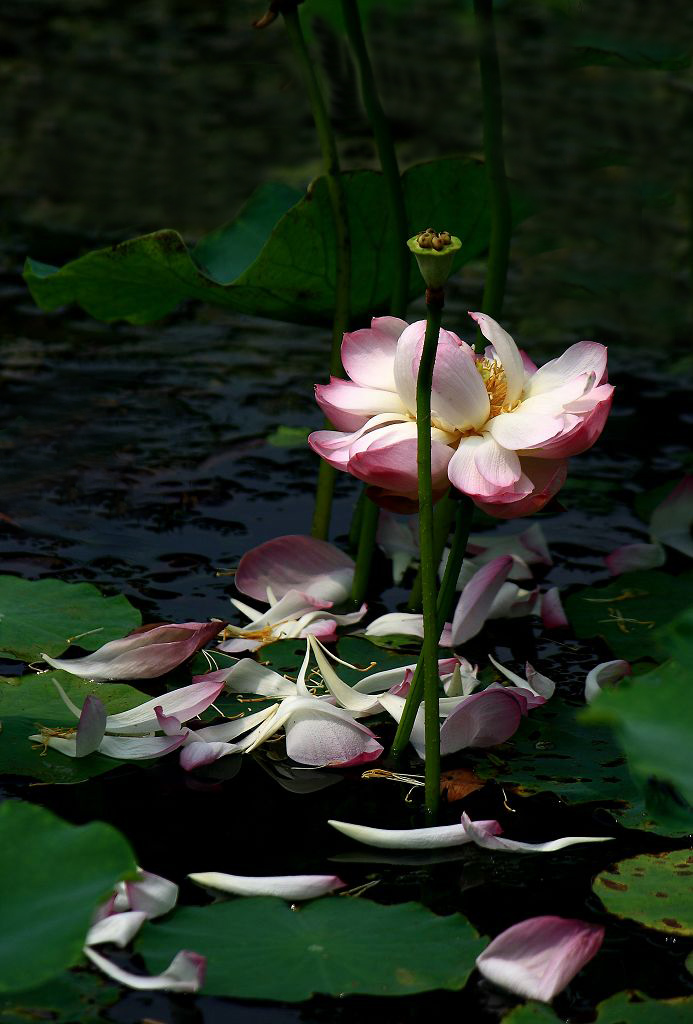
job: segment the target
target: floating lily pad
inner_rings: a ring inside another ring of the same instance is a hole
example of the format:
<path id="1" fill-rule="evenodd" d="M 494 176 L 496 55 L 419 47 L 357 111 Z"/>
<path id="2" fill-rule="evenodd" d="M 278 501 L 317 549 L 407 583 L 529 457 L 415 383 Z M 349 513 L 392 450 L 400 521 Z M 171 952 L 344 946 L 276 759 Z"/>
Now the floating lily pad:
<path id="1" fill-rule="evenodd" d="M 53 1024 L 92 1024 L 103 1023 L 102 1011 L 120 998 L 121 990 L 91 972 L 73 971 L 64 973 L 41 986 L 12 996 L 0 997 L 0 1024 L 27 1024 L 32 1021 L 49 1021 Z"/>
<path id="2" fill-rule="evenodd" d="M 690 759 L 693 746 L 693 668 L 690 659 L 685 663 L 669 662 L 644 675 L 623 682 L 618 688 L 603 691 L 591 706 L 581 713 L 582 722 L 612 725 L 627 756 L 631 773 L 644 783 L 651 777 L 668 782 L 675 786 L 686 801 L 693 804 L 693 766 Z M 689 825 L 693 829 L 693 817 Z"/>
<path id="3" fill-rule="evenodd" d="M 300 1002 L 316 993 L 335 995 L 358 993 L 386 996 L 411 994 L 441 988 L 462 989 L 474 967 L 476 957 L 486 944 L 460 914 L 440 918 L 415 902 L 386 907 L 366 900 L 332 897 L 311 902 L 294 911 L 282 900 L 267 898 L 240 899 L 201 907 L 181 908 L 162 924 L 146 924 L 136 945 L 152 973 L 162 970 L 180 948 L 192 949 L 208 958 L 206 979 L 202 991 L 212 995 Z"/>
<path id="4" fill-rule="evenodd" d="M 127 841 L 111 826 L 99 822 L 77 827 L 62 821 L 43 808 L 10 800 L 0 805 L 0 904 L 4 910 L 0 935 L 0 993 L 17 992 L 41 985 L 78 961 L 94 911 L 109 895 L 118 880 L 136 872 L 136 863 Z"/>
<path id="5" fill-rule="evenodd" d="M 682 998 L 667 1000 L 653 1000 L 637 992 L 620 992 L 597 1006 L 598 1014 L 594 1024 L 690 1024 L 693 1007 L 693 998 Z M 548 1024 L 560 1020 L 551 1008 L 540 1003 L 530 1002 L 513 1010 L 503 1018 L 503 1024 Z"/>
<path id="6" fill-rule="evenodd" d="M 632 661 L 642 658 L 663 660 L 669 656 L 669 650 L 659 634 L 659 629 L 666 626 L 686 606 L 693 604 L 693 573 L 676 576 L 654 570 L 627 573 L 603 586 L 585 588 L 570 596 L 566 602 L 566 611 L 572 627 L 579 637 L 601 636 L 617 657 Z"/>
<path id="7" fill-rule="evenodd" d="M 203 239 L 190 251 L 177 231 L 163 230 L 84 255 L 61 269 L 31 260 L 26 263 L 25 278 L 38 305 L 51 310 L 75 301 L 97 319 L 148 323 L 173 310 L 183 299 L 196 298 L 243 312 L 301 323 L 332 321 L 335 298 L 335 242 L 332 211 L 325 177 L 320 177 L 302 198 L 280 185 L 265 185 L 252 198 L 236 219 Z M 488 244 L 490 228 L 485 170 L 482 164 L 457 158 L 443 159 L 410 168 L 402 177 L 411 234 L 428 221 L 446 225 L 465 242 L 454 264 L 455 269 L 481 253 Z M 393 286 L 395 237 L 382 175 L 374 171 L 356 171 L 343 175 L 349 210 L 352 248 L 351 314 L 359 318 L 387 307 Z M 412 260 L 410 296 L 420 293 L 422 283 Z"/>
<path id="8" fill-rule="evenodd" d="M 54 750 L 42 751 L 31 743 L 28 737 L 40 731 L 40 727 L 76 727 L 77 721 L 60 698 L 52 681 L 55 678 L 80 708 L 88 695 L 96 695 L 103 701 L 109 713 L 117 713 L 134 707 L 148 699 L 147 695 L 125 684 L 96 684 L 79 679 L 64 672 L 56 671 L 44 674 L 0 679 L 0 773 L 30 776 L 43 782 L 58 783 L 77 783 L 114 769 L 125 762 L 95 753 L 84 758 L 72 759 Z"/>
<path id="9" fill-rule="evenodd" d="M 94 585 L 87 583 L 72 584 L 56 579 L 29 581 L 13 576 L 0 576 L 0 657 L 30 662 L 39 658 L 42 653 L 59 657 L 72 642 L 90 652 L 109 641 L 126 635 L 141 624 L 141 615 L 122 595 L 106 597 Z"/>
<path id="10" fill-rule="evenodd" d="M 594 881 L 593 889 L 611 914 L 635 920 L 650 928 L 686 936 L 693 935 L 693 855 L 688 849 L 665 853 L 645 854 L 620 862 L 611 869 L 600 873 Z"/>

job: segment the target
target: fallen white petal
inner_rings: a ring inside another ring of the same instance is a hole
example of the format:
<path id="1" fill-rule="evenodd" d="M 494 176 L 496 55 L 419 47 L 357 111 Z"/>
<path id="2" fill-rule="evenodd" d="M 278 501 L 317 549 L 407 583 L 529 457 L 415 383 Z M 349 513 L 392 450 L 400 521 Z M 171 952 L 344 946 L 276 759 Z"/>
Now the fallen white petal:
<path id="1" fill-rule="evenodd" d="M 500 836 L 491 834 L 487 831 L 478 827 L 478 823 L 471 821 L 467 814 L 462 814 L 462 825 L 469 839 L 481 847 L 492 850 L 510 852 L 535 853 L 547 853 L 557 851 L 569 846 L 577 844 L 610 841 L 614 837 L 566 837 L 542 843 L 535 844 L 522 842 L 504 838 Z"/>
<path id="2" fill-rule="evenodd" d="M 111 962 L 88 946 L 83 951 L 96 967 L 113 980 L 129 988 L 143 991 L 152 990 L 175 992 L 197 992 L 203 983 L 206 966 L 206 958 L 194 952 L 184 950 L 178 953 L 164 972 L 156 977 L 132 973 Z"/>
<path id="3" fill-rule="evenodd" d="M 631 674 L 631 668 L 630 663 L 624 660 L 615 660 L 598 664 L 588 674 L 585 681 L 585 699 L 587 703 L 592 703 L 604 687 L 614 686 L 626 676 Z"/>
<path id="4" fill-rule="evenodd" d="M 406 849 L 423 850 L 458 846 L 473 841 L 464 825 L 460 824 L 409 829 L 382 829 L 336 820 L 328 820 L 328 824 L 346 836 L 366 845 L 387 849 Z M 492 820 L 482 820 L 474 823 L 480 830 L 486 830 L 490 833 L 500 832 L 499 822 Z"/>
<path id="5" fill-rule="evenodd" d="M 86 946 L 92 946 L 105 943 L 112 943 L 122 948 L 128 944 L 137 933 L 148 916 L 143 911 L 126 911 L 121 913 L 116 913 L 104 918 L 96 923 L 89 929 L 85 942 Z"/>
<path id="6" fill-rule="evenodd" d="M 308 900 L 322 896 L 337 889 L 344 888 L 346 883 L 334 875 L 245 876 L 212 871 L 188 874 L 190 880 L 202 886 L 238 896 L 273 896 L 292 901 Z"/>

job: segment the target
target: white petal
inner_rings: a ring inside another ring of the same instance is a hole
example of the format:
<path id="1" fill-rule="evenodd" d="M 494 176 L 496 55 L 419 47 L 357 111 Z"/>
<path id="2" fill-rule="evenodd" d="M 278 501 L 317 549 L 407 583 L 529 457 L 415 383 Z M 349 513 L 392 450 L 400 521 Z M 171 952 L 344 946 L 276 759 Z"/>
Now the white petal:
<path id="1" fill-rule="evenodd" d="M 148 916 L 143 911 L 126 911 L 121 913 L 112 914 L 95 923 L 88 931 L 85 944 L 90 946 L 107 943 L 112 943 L 122 948 L 128 944 L 137 933 Z"/>
<path id="2" fill-rule="evenodd" d="M 292 901 L 297 901 L 313 899 L 344 887 L 345 883 L 334 875 L 245 876 L 212 871 L 211 872 L 193 873 L 187 876 L 196 884 L 226 893 L 242 896 L 273 896 Z"/>
<path id="3" fill-rule="evenodd" d="M 483 848 L 497 851 L 529 853 L 548 853 L 557 851 L 569 846 L 578 844 L 610 841 L 615 837 L 564 837 L 556 840 L 534 844 L 511 840 L 497 835 L 493 835 L 478 827 L 477 823 L 471 821 L 467 814 L 462 814 L 462 824 L 466 831 L 469 838 L 479 846 Z"/>
<path id="4" fill-rule="evenodd" d="M 198 991 L 204 980 L 206 959 L 198 954 L 190 951 L 181 951 L 176 955 L 167 969 L 159 976 L 147 976 L 130 972 L 113 963 L 89 947 L 85 947 L 84 952 L 94 965 L 110 978 L 131 989 L 147 991 L 190 992 Z"/>
<path id="5" fill-rule="evenodd" d="M 507 384 L 507 402 L 512 405 L 520 398 L 523 388 L 525 372 L 521 356 L 516 344 L 513 339 L 495 320 L 483 313 L 475 312 L 468 313 L 478 325 L 482 334 L 491 344 L 504 370 Z"/>
<path id="6" fill-rule="evenodd" d="M 585 699 L 587 703 L 592 703 L 598 696 L 603 688 L 615 686 L 632 671 L 630 664 L 624 660 L 615 660 L 598 664 L 588 674 L 585 681 Z"/>
<path id="7" fill-rule="evenodd" d="M 350 838 L 370 846 L 387 849 L 433 849 L 457 846 L 470 842 L 471 838 L 462 824 L 409 829 L 380 829 L 337 820 L 328 820 L 329 825 Z M 495 831 L 501 831 L 497 821 L 478 821 L 474 823 L 480 828 Z"/>

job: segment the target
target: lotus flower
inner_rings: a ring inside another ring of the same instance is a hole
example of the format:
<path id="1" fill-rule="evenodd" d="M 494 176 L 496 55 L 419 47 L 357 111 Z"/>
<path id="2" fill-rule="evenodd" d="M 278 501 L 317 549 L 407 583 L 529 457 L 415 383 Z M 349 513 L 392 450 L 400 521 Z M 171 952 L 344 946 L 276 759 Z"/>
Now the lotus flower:
<path id="1" fill-rule="evenodd" d="M 324 541 L 300 535 L 287 535 L 269 541 L 249 551 L 241 558 L 235 579 L 238 590 L 254 599 L 268 603 L 270 607 L 265 613 L 236 599 L 231 599 L 234 606 L 250 620 L 244 627 L 228 626 L 225 632 L 230 638 L 219 645 L 219 649 L 231 653 L 255 650 L 279 639 L 319 635 L 326 642 L 336 641 L 336 626 L 358 623 L 366 612 L 365 605 L 355 612 L 338 615 L 329 610 L 349 597 L 354 573 L 354 561 L 334 546 Z"/>
<path id="2" fill-rule="evenodd" d="M 603 941 L 604 928 L 573 919 L 566 919 L 554 916 L 541 916 L 522 921 L 498 935 L 477 958 L 477 966 L 482 975 L 496 984 L 518 995 L 549 1003 L 597 953 Z"/>
<path id="3" fill-rule="evenodd" d="M 490 344 L 482 357 L 450 331 L 440 331 L 432 388 L 431 462 L 434 497 L 441 497 L 450 482 L 490 515 L 509 519 L 538 512 L 560 488 L 565 480 L 568 458 L 591 447 L 601 433 L 610 408 L 613 389 L 606 381 L 606 348 L 598 343 L 581 341 L 539 369 L 520 353 L 512 338 L 496 322 L 481 312 L 470 314 Z M 373 499 L 394 510 L 414 511 L 417 499 L 416 381 L 426 325 L 423 321 L 410 325 L 392 316 L 373 319 L 370 329 L 345 334 L 341 358 L 350 380 L 332 379 L 329 385 L 317 385 L 316 400 L 337 430 L 315 431 L 309 438 L 310 446 L 331 465 L 368 483 Z"/>

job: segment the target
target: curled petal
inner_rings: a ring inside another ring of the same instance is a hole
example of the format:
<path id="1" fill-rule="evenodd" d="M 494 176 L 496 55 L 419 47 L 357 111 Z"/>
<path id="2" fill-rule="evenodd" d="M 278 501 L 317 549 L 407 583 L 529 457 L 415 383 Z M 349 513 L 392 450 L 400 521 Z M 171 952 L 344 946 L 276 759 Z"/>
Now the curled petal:
<path id="1" fill-rule="evenodd" d="M 179 889 L 177 885 L 166 878 L 139 868 L 137 880 L 119 883 L 117 888 L 124 893 L 130 910 L 144 913 L 148 919 L 153 919 L 167 913 L 175 907 L 178 899 Z"/>
<path id="2" fill-rule="evenodd" d="M 291 713 L 285 723 L 287 755 L 294 761 L 315 767 L 336 766 L 346 767 L 370 762 L 380 757 L 384 749 L 369 729 L 354 720 L 348 712 L 313 698 L 301 698 L 291 707 Z"/>
<path id="3" fill-rule="evenodd" d="M 409 829 L 382 829 L 336 820 L 328 820 L 328 824 L 344 835 L 366 845 L 387 849 L 406 849 L 419 850 L 443 848 L 461 845 L 472 841 L 462 824 Z M 473 823 L 479 828 L 487 831 L 491 834 L 499 834 L 503 830 L 496 820 L 481 820 Z"/>
<path id="4" fill-rule="evenodd" d="M 248 552 L 241 558 L 235 578 L 236 587 L 243 593 L 260 601 L 267 601 L 267 591 L 269 587 L 277 599 L 284 597 L 289 591 L 294 590 L 323 601 L 338 603 L 346 599 L 350 593 L 355 563 L 350 557 L 329 542 L 302 535 L 286 535 L 266 542 Z"/>
<path id="5" fill-rule="evenodd" d="M 453 617 L 452 628 L 452 644 L 456 646 L 467 641 L 479 633 L 498 594 L 509 573 L 513 563 L 511 556 L 500 556 L 478 570 L 463 589 Z"/>
<path id="6" fill-rule="evenodd" d="M 185 722 L 206 710 L 216 699 L 224 687 L 224 681 L 197 682 L 154 698 L 129 710 L 108 716 L 106 722 L 106 730 L 127 737 L 132 737 L 149 733 L 160 727 L 156 708 L 160 708 L 160 714 L 175 717 L 180 722 Z M 60 688 L 56 681 L 55 686 Z"/>
<path id="7" fill-rule="evenodd" d="M 632 670 L 630 663 L 624 660 L 615 660 L 598 664 L 588 674 L 585 681 L 585 699 L 587 703 L 592 703 L 604 687 L 615 686 L 625 677 L 631 674 Z"/>
<path id="8" fill-rule="evenodd" d="M 203 985 L 206 968 L 206 958 L 196 953 L 184 950 L 178 953 L 164 972 L 157 976 L 147 976 L 130 972 L 113 963 L 88 946 L 84 950 L 85 954 L 94 965 L 111 979 L 129 988 L 142 991 L 195 992 Z"/>
<path id="9" fill-rule="evenodd" d="M 582 341 L 573 345 L 559 357 L 546 363 L 531 377 L 527 389 L 528 396 L 532 397 L 549 392 L 585 374 L 594 375 L 595 384 L 600 385 L 606 381 L 607 350 L 605 346 L 591 341 Z"/>
<path id="10" fill-rule="evenodd" d="M 100 680 L 115 679 L 136 679 L 155 678 L 168 672 L 186 660 L 211 641 L 225 626 L 226 622 L 198 623 L 190 623 L 161 625 L 109 642 L 93 653 L 81 658 L 58 659 L 42 654 L 41 658 L 53 667 L 83 678 Z"/>
<path id="11" fill-rule="evenodd" d="M 278 697 L 294 695 L 296 691 L 295 684 L 270 668 L 248 658 L 244 658 L 228 667 L 193 678 L 195 684 L 206 683 L 220 683 L 232 692 Z"/>
<path id="12" fill-rule="evenodd" d="M 143 911 L 126 911 L 119 913 L 111 914 L 92 925 L 87 934 L 85 945 L 90 946 L 108 943 L 112 943 L 122 948 L 130 942 L 140 929 L 147 917 Z"/>
<path id="13" fill-rule="evenodd" d="M 338 429 L 350 431 L 357 430 L 371 417 L 383 412 L 401 413 L 406 411 L 403 403 L 395 391 L 379 390 L 371 386 L 364 386 L 338 378 L 332 377 L 329 385 L 316 385 L 315 392 L 316 401 L 328 420 Z"/>
<path id="14" fill-rule="evenodd" d="M 242 896 L 271 896 L 293 901 L 310 900 L 345 887 L 345 883 L 335 875 L 245 876 L 213 871 L 189 874 L 189 878 L 198 885 L 226 893 Z"/>
<path id="15" fill-rule="evenodd" d="M 604 928 L 578 920 L 551 916 L 542 916 L 528 919 L 512 926 L 496 937 L 477 958 L 476 964 L 482 975 L 499 986 L 526 998 L 550 1002 L 597 953 L 603 941 Z"/>
<path id="16" fill-rule="evenodd" d="M 467 814 L 462 814 L 462 823 L 471 841 L 484 848 L 497 851 L 528 853 L 550 853 L 577 844 L 611 841 L 614 837 L 566 837 L 542 843 L 533 844 L 507 839 L 501 836 L 493 835 L 478 827 L 476 823 L 471 821 Z"/>

